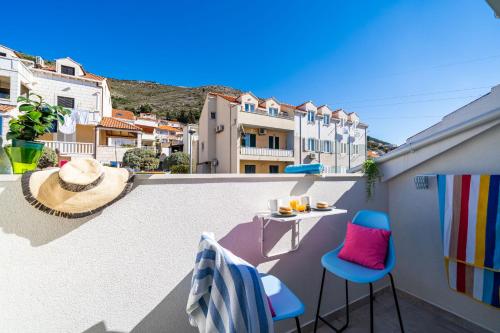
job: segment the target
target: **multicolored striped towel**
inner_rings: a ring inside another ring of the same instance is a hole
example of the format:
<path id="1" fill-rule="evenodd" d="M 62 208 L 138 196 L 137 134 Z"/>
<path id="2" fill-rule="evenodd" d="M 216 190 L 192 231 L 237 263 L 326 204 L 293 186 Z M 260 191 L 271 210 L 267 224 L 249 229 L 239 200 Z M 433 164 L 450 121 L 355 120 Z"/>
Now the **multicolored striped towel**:
<path id="1" fill-rule="evenodd" d="M 438 189 L 444 254 L 450 287 L 459 292 L 467 294 L 475 299 L 494 306 L 500 309 L 500 195 L 500 175 L 438 175 Z"/>

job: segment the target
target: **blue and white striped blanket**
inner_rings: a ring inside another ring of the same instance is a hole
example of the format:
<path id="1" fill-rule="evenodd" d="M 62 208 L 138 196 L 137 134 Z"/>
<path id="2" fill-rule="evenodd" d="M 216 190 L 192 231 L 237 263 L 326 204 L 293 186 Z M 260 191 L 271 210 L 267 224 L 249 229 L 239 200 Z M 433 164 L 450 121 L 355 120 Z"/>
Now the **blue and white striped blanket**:
<path id="1" fill-rule="evenodd" d="M 211 234 L 204 233 L 201 238 L 194 268 L 190 293 L 186 310 L 189 316 L 190 324 L 198 328 L 200 333 L 228 332 L 241 333 L 249 332 L 260 333 L 273 333 L 272 316 L 268 305 L 266 295 L 258 271 L 251 265 L 218 244 Z"/>

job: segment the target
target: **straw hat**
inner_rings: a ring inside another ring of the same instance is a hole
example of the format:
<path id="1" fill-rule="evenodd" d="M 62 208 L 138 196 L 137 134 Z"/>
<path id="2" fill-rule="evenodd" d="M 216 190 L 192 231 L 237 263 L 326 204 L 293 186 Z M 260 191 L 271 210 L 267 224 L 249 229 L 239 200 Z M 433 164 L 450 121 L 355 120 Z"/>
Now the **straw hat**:
<path id="1" fill-rule="evenodd" d="M 63 167 L 39 171 L 25 173 L 22 178 L 23 193 L 28 202 L 37 208 L 49 214 L 71 218 L 77 218 L 91 215 L 100 211 L 123 197 L 131 190 L 133 183 L 133 175 L 128 169 L 105 167 L 93 159 L 74 159 L 67 163 Z"/>

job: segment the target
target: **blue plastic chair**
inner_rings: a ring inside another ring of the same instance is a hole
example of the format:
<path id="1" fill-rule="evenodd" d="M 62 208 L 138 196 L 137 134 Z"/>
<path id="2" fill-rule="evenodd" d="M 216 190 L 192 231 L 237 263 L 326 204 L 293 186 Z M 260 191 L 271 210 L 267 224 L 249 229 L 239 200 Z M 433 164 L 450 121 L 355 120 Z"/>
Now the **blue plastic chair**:
<path id="1" fill-rule="evenodd" d="M 370 331 L 373 332 L 373 287 L 372 283 L 382 278 L 387 275 L 389 275 L 397 311 L 401 331 L 404 332 L 402 320 L 392 274 L 391 272 L 395 264 L 395 251 L 392 236 L 391 234 L 385 266 L 384 270 L 376 270 L 364 267 L 338 258 L 338 252 L 342 249 L 344 242 L 334 250 L 327 253 L 321 259 L 322 266 L 324 267 L 323 271 L 314 329 L 316 333 L 318 321 L 319 319 L 336 332 L 340 332 L 346 329 L 349 324 L 348 280 L 355 283 L 368 283 L 370 288 Z M 326 270 L 339 277 L 345 279 L 346 317 L 346 323 L 340 328 L 336 328 L 319 315 Z M 388 215 L 384 212 L 365 210 L 357 212 L 352 223 L 366 227 L 390 230 L 390 221 Z"/>
<path id="2" fill-rule="evenodd" d="M 294 318 L 297 326 L 297 332 L 301 332 L 299 316 L 303 314 L 305 309 L 304 306 L 298 297 L 284 284 L 277 278 L 275 276 L 262 274 L 261 279 L 266 293 L 270 300 L 276 315 L 273 319 L 273 321 L 277 321 Z"/>

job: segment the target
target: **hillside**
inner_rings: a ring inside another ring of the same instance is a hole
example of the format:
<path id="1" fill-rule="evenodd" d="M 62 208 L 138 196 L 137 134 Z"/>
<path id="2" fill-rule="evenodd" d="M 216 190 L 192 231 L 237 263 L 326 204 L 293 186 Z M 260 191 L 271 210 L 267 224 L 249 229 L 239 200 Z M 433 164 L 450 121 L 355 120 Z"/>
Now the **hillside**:
<path id="1" fill-rule="evenodd" d="M 242 91 L 232 88 L 223 86 L 213 85 L 197 87 L 192 88 L 161 84 L 147 81 L 136 81 L 128 80 L 108 79 L 114 108 L 130 110 L 137 113 L 139 111 L 156 113 L 160 118 L 175 119 L 184 123 L 197 123 L 206 95 L 208 91 L 236 95 Z"/>
<path id="2" fill-rule="evenodd" d="M 368 150 L 372 152 L 373 152 L 373 157 L 382 155 L 396 148 L 397 146 L 393 144 L 387 142 L 370 136 L 367 137 L 368 143 Z"/>

